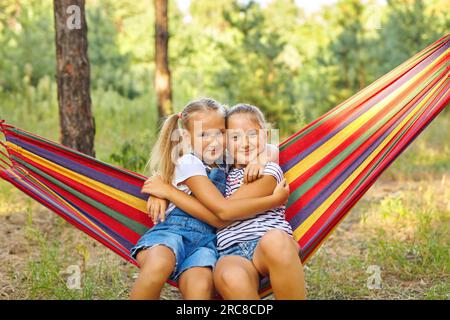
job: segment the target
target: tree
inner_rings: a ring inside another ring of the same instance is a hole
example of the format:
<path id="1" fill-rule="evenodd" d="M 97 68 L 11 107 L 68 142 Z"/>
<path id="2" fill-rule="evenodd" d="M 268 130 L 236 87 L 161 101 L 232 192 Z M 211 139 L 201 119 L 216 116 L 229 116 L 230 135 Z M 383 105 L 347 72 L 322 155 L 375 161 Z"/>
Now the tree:
<path id="1" fill-rule="evenodd" d="M 265 26 L 269 23 L 259 3 L 251 1 L 245 3 L 236 1 L 231 8 L 224 11 L 223 16 L 231 36 L 223 40 L 217 39 L 217 45 L 220 49 L 226 62 L 225 66 L 216 76 L 215 85 L 227 89 L 227 103 L 248 103 L 258 106 L 264 113 L 268 122 L 277 125 L 281 131 L 281 136 L 290 131 L 296 124 L 296 118 L 292 117 L 295 101 L 293 94 L 292 78 L 293 74 L 282 57 L 287 41 L 280 36 L 285 30 L 267 31 Z"/>
<path id="2" fill-rule="evenodd" d="M 330 48 L 336 60 L 336 65 L 339 66 L 339 70 L 342 77 L 337 86 L 344 89 L 350 89 L 351 92 L 355 92 L 360 89 L 364 88 L 367 84 L 366 77 L 366 69 L 369 62 L 365 53 L 367 46 L 363 21 L 365 8 L 364 3 L 360 0 L 346 0 L 338 3 L 337 6 L 341 12 L 337 19 L 337 24 L 342 30 L 341 32 L 331 44 Z"/>
<path id="3" fill-rule="evenodd" d="M 90 65 L 88 55 L 87 25 L 85 15 L 85 0 L 54 0 L 55 35 L 56 53 L 56 73 L 58 98 L 60 121 L 60 140 L 63 145 L 67 146 L 89 155 L 95 156 L 94 146 L 95 124 L 91 109 L 90 82 Z"/>
<path id="4" fill-rule="evenodd" d="M 384 59 L 380 63 L 383 74 L 391 70 L 439 38 L 445 34 L 439 34 L 439 16 L 436 16 L 436 12 L 428 13 L 428 7 L 431 7 L 430 3 L 422 0 L 398 1 L 388 0 L 387 5 L 388 9 L 386 22 L 380 32 L 379 42 L 380 54 Z"/>
<path id="5" fill-rule="evenodd" d="M 157 97 L 157 106 L 160 117 L 166 116 L 173 113 L 172 102 L 171 81 L 171 77 L 168 60 L 168 43 L 169 39 L 168 24 L 168 5 L 167 0 L 154 0 L 155 10 L 155 76 L 154 81 Z"/>

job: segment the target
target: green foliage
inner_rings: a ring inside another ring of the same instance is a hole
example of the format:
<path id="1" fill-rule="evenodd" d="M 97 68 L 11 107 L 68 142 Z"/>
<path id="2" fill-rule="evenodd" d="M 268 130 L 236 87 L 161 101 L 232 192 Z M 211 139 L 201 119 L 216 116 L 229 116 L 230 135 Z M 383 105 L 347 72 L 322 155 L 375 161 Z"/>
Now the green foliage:
<path id="1" fill-rule="evenodd" d="M 395 1 L 389 0 L 386 20 L 380 33 L 378 43 L 380 50 L 380 54 L 389 54 L 389 59 L 380 62 L 381 72 L 386 73 L 435 40 L 449 32 L 449 25 L 450 21 L 447 16 L 444 23 L 439 12 L 439 4 L 435 1 L 430 2 L 421 0 L 407 1 Z M 444 1 L 440 5 L 445 6 Z M 449 4 L 447 1 L 447 9 Z"/>
<path id="2" fill-rule="evenodd" d="M 130 64 L 130 58 L 129 54 L 120 54 L 117 42 L 117 31 L 112 20 L 104 8 L 99 7 L 95 7 L 88 11 L 87 17 L 89 30 L 88 36 L 89 46 L 89 58 L 92 66 L 91 70 L 92 88 L 104 88 L 114 90 L 127 97 L 132 98 L 139 94 L 133 85 L 133 75 L 129 72 Z"/>
<path id="3" fill-rule="evenodd" d="M 25 90 L 28 85 L 37 86 L 40 80 L 45 77 L 52 77 L 54 73 L 55 63 L 55 51 L 54 41 L 52 37 L 53 31 L 53 22 L 51 2 L 47 1 L 26 1 L 1 1 L 0 7 L 0 90 L 11 92 L 21 92 Z"/>
<path id="4" fill-rule="evenodd" d="M 250 1 L 249 3 L 234 6 L 231 10 L 224 12 L 224 18 L 233 33 L 233 44 L 218 39 L 217 45 L 224 56 L 226 65 L 216 76 L 215 84 L 219 87 L 228 88 L 226 101 L 233 104 L 243 101 L 259 106 L 264 112 L 268 121 L 272 123 L 283 123 L 282 128 L 288 130 L 287 126 L 295 126 L 293 114 L 291 109 L 295 102 L 294 88 L 290 80 L 293 74 L 286 63 L 280 57 L 286 45 L 280 33 L 268 32 L 265 26 L 267 22 L 259 6 L 254 2 Z"/>
<path id="5" fill-rule="evenodd" d="M 123 167 L 136 172 L 138 171 L 142 171 L 148 159 L 148 155 L 141 154 L 141 150 L 135 140 L 132 140 L 124 142 L 120 148 L 118 152 L 113 152 L 110 156 L 110 162 L 116 163 Z"/>
<path id="6" fill-rule="evenodd" d="M 305 13 L 295 0 L 281 0 L 266 2 L 251 0 L 193 0 L 187 11 L 179 8 L 178 1 L 169 0 L 169 50 L 175 111 L 179 110 L 190 100 L 203 96 L 210 96 L 228 105 L 243 102 L 258 105 L 273 125 L 281 130 L 279 138 L 283 139 L 355 93 L 449 31 L 448 0 L 434 0 L 388 1 L 385 5 L 375 0 L 341 0 L 336 3 L 323 6 L 319 12 Z M 130 152 L 139 152 L 140 146 L 134 151 L 130 149 L 138 134 L 132 129 L 147 130 L 156 135 L 157 118 L 153 85 L 154 59 L 154 25 L 153 1 L 111 0 L 97 1 L 91 0 L 86 2 L 93 108 L 97 126 L 97 154 L 127 166 L 139 167 L 148 150 L 134 160 Z M 55 58 L 52 1 L 3 0 L 0 4 L 0 116 L 33 132 L 42 133 L 40 128 L 58 128 L 55 80 Z M 49 138 L 58 138 L 55 130 L 46 133 Z M 120 117 L 124 125 L 113 129 Z"/>

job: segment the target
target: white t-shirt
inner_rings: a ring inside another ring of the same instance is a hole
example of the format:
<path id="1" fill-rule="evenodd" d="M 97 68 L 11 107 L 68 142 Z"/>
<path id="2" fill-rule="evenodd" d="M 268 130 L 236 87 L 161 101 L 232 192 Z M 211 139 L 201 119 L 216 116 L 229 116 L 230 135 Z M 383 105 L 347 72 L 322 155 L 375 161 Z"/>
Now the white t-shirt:
<path id="1" fill-rule="evenodd" d="M 207 174 L 205 166 L 201 160 L 193 154 L 189 153 L 184 155 L 179 158 L 175 167 L 172 183 L 175 187 L 184 192 L 191 195 L 191 190 L 184 184 L 182 182 L 193 176 L 207 176 Z M 176 207 L 173 203 L 170 203 L 166 211 L 166 216 Z"/>

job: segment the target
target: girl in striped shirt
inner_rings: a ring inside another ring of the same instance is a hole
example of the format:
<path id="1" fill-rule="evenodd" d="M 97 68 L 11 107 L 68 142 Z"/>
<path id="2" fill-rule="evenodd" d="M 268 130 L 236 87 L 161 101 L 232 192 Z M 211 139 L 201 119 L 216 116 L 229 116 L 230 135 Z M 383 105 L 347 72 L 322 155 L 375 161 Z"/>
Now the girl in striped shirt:
<path id="1" fill-rule="evenodd" d="M 256 215 L 241 215 L 238 220 L 231 224 L 218 230 L 217 235 L 217 245 L 219 252 L 219 259 L 214 270 L 214 280 L 216 288 L 225 299 L 259 299 L 258 290 L 261 277 L 269 276 L 276 299 L 304 299 L 306 295 L 303 270 L 299 256 L 299 245 L 292 237 L 292 228 L 285 219 L 285 206 L 281 205 Z M 226 186 L 225 197 L 230 197 L 238 190 L 243 188 L 244 167 L 251 163 L 261 163 L 257 156 L 267 154 L 263 151 L 266 144 L 266 126 L 263 114 L 257 107 L 243 104 L 239 104 L 227 110 L 226 122 L 227 132 L 227 148 L 234 160 L 234 164 L 228 173 Z M 277 184 L 284 180 L 282 170 L 276 162 L 269 162 L 264 166 L 263 177 L 255 182 L 260 184 L 260 191 L 253 196 L 263 196 L 272 192 Z M 224 221 L 229 219 L 225 216 L 220 216 Z"/>

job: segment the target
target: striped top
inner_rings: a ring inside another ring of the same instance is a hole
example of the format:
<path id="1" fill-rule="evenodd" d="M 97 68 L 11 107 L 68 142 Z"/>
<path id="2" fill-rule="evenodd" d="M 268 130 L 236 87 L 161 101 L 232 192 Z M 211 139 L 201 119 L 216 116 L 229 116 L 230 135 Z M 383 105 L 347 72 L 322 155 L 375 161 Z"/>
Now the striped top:
<path id="1" fill-rule="evenodd" d="M 263 236 L 266 232 L 272 229 L 280 229 L 285 231 L 292 236 L 292 230 L 290 225 L 285 219 L 285 205 L 282 205 L 257 215 L 251 218 L 236 221 L 230 225 L 217 231 L 217 246 L 218 250 L 223 250 L 236 243 L 254 240 L 258 239 Z M 225 198 L 229 198 L 242 185 L 244 176 L 244 168 L 231 168 L 227 177 Z M 270 175 L 274 177 L 278 184 L 283 178 L 283 173 L 279 165 L 274 162 L 267 163 L 263 172 L 264 175 Z"/>

